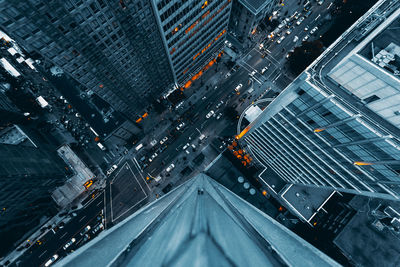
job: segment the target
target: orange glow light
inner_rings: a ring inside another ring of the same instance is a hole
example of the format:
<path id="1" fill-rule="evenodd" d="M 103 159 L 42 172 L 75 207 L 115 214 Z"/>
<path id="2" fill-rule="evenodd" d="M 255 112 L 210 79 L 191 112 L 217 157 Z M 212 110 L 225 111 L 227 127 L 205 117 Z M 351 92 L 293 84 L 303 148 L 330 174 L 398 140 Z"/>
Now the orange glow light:
<path id="1" fill-rule="evenodd" d="M 265 197 L 267 195 L 267 191 L 265 190 L 263 190 L 262 193 Z"/>
<path id="2" fill-rule="evenodd" d="M 140 123 L 142 120 L 141 116 L 140 119 L 139 117 L 136 121 L 136 123 Z"/>
<path id="3" fill-rule="evenodd" d="M 190 81 L 189 81 L 185 83 L 184 88 L 189 88 L 191 86 L 192 82 Z"/>
<path id="4" fill-rule="evenodd" d="M 240 134 L 236 136 L 237 141 L 238 140 L 242 138 L 250 129 L 250 126 L 247 126 Z"/>
<path id="5" fill-rule="evenodd" d="M 94 139 L 96 143 L 97 142 L 101 140 L 100 139 L 97 135 Z"/>
<path id="6" fill-rule="evenodd" d="M 361 162 L 357 161 L 353 163 L 355 164 L 353 165 L 363 166 L 368 165 L 372 165 L 372 163 L 368 162 Z"/>
<path id="7" fill-rule="evenodd" d="M 146 118 L 148 115 L 147 111 L 146 113 L 143 114 L 142 118 Z"/>
<path id="8" fill-rule="evenodd" d="M 321 128 L 317 128 L 313 131 L 317 133 L 320 132 L 324 131 L 326 129 Z"/>
<path id="9" fill-rule="evenodd" d="M 100 84 L 99 87 L 102 88 L 105 86 L 102 84 Z"/>

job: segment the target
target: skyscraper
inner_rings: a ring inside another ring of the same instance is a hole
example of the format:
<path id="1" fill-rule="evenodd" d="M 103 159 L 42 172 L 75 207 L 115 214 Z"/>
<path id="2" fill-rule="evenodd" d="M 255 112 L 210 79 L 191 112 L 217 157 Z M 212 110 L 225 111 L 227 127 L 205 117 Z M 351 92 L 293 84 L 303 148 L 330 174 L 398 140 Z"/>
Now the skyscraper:
<path id="1" fill-rule="evenodd" d="M 38 54 L 48 62 L 58 66 L 89 90 L 92 90 L 118 110 L 133 118 L 142 111 L 153 97 L 157 97 L 165 88 L 174 82 L 172 72 L 150 1 L 144 0 L 137 0 L 109 1 L 105 0 L 87 1 L 77 0 L 55 1 L 45 1 L 39 0 L 19 1 L 5 0 L 0 2 L 0 26 L 30 54 Z"/>
<path id="2" fill-rule="evenodd" d="M 272 13 L 272 9 L 278 4 L 278 0 L 268 0 L 264 1 L 250 0 L 233 0 L 232 12 L 229 24 L 229 27 L 232 31 L 234 35 L 240 42 L 245 43 L 248 41 L 251 36 L 256 30 L 259 24 L 267 15 Z"/>
<path id="3" fill-rule="evenodd" d="M 89 90 L 91 90 L 108 102 L 116 109 L 133 118 L 141 112 L 155 99 L 174 84 L 181 86 L 187 86 L 201 75 L 203 71 L 213 64 L 222 49 L 229 19 L 231 4 L 230 0 L 189 1 L 173 0 L 125 0 L 117 1 L 99 0 L 93 1 L 71 0 L 50 2 L 41 0 L 18 1 L 4 0 L 0 2 L 0 11 L 3 15 L 0 20 L 0 27 L 19 43 L 28 53 L 41 56 L 45 61 L 60 67 L 69 75 Z"/>
<path id="4" fill-rule="evenodd" d="M 79 249 L 57 264 L 61 266 L 177 266 L 339 266 L 337 263 L 283 226 L 204 174 L 200 174 L 156 201 L 144 207 L 113 228 L 100 234 L 97 238 L 87 245 Z"/>
<path id="5" fill-rule="evenodd" d="M 176 81 L 179 85 L 184 85 L 189 86 L 191 82 L 199 77 L 204 69 L 209 63 L 211 66 L 223 47 L 229 19 L 231 7 L 231 0 L 191 0 L 187 1 L 177 0 L 152 0 L 154 4 L 155 9 L 168 56 L 170 62 L 173 70 Z"/>
<path id="6" fill-rule="evenodd" d="M 400 91 L 399 69 L 400 43 L 395 32 L 399 26 L 400 2 L 381 0 L 376 4 L 335 42 L 309 67 L 272 102 L 255 121 L 250 124 L 238 137 L 243 140 L 255 158 L 262 164 L 271 168 L 287 182 L 295 184 L 299 183 L 323 187 L 333 188 L 340 191 L 398 200 L 400 196 Z"/>
<path id="7" fill-rule="evenodd" d="M 8 98 L 1 89 L 3 85 L 0 85 L 0 127 L 6 126 L 7 124 L 21 122 L 23 119 L 23 115 L 18 109 Z"/>
<path id="8" fill-rule="evenodd" d="M 38 148 L 33 145 L 18 145 L 0 144 L 0 230 L 1 241 L 8 245 L 8 249 L 12 248 L 11 244 L 15 242 L 15 238 L 19 238 L 29 230 L 37 226 L 42 216 L 47 215 L 52 208 L 55 208 L 55 203 L 51 201 L 49 192 L 65 182 L 67 175 L 67 169 L 62 159 L 58 157 L 56 153 L 48 149 L 44 145 Z"/>

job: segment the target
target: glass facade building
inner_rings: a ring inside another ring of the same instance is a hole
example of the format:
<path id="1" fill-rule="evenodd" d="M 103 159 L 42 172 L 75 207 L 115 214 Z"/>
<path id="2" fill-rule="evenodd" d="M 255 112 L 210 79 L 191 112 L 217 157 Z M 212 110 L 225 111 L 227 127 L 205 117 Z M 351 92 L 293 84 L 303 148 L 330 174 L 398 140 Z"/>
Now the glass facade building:
<path id="1" fill-rule="evenodd" d="M 144 110 L 148 104 L 174 82 L 173 75 L 163 43 L 151 2 L 146 0 L 124 0 L 119 1 L 97 0 L 86 1 L 78 0 L 52 1 L 35 0 L 23 1 L 1 0 L 0 5 L 0 27 L 14 39 L 29 53 L 33 56 L 38 54 L 45 63 L 58 66 L 87 89 L 93 91 L 109 103 L 116 109 L 133 118 Z"/>
<path id="2" fill-rule="evenodd" d="M 215 59 L 222 50 L 224 43 L 226 33 L 231 9 L 231 0 L 191 0 L 187 1 L 179 0 L 153 0 L 163 38 L 171 66 L 177 83 L 182 86 L 200 76 L 204 67 Z"/>
<path id="3" fill-rule="evenodd" d="M 400 80 L 389 71 L 365 57 L 361 59 L 363 47 L 371 47 L 370 43 L 373 38 L 377 39 L 397 21 L 400 14 L 399 2 L 380 1 L 333 44 L 304 72 L 278 96 L 248 128 L 243 140 L 255 158 L 262 164 L 271 168 L 287 182 L 295 184 L 299 183 L 315 186 L 333 188 L 340 191 L 398 200 L 400 196 L 400 131 L 395 122 L 398 118 L 395 111 L 400 108 L 398 101 L 380 101 L 379 110 L 391 110 L 392 114 L 378 111 L 378 106 L 371 106 L 379 97 L 367 102 L 369 96 L 378 95 L 382 97 L 389 91 L 399 97 Z M 358 66 L 353 68 L 348 67 L 353 58 L 358 58 Z M 380 19 L 375 24 L 370 22 L 371 17 Z M 354 93 L 356 89 L 363 92 L 362 97 Z M 383 86 L 368 86 L 372 83 L 387 85 Z M 398 39 L 392 38 L 389 42 L 398 43 Z M 348 69 L 340 74 L 339 70 L 344 70 Z M 376 73 L 372 77 L 371 72 Z"/>
<path id="4" fill-rule="evenodd" d="M 55 202 L 51 201 L 50 192 L 62 184 L 67 180 L 68 168 L 60 157 L 44 144 L 40 144 L 40 148 L 19 144 L 21 145 L 0 144 L 0 237 L 4 244 L 9 244 L 8 249 L 12 248 L 12 243 L 14 243 L 16 238 L 21 238 L 27 231 L 36 228 L 41 218 L 46 215 L 50 216 L 49 211 L 55 212 L 56 208 Z"/>

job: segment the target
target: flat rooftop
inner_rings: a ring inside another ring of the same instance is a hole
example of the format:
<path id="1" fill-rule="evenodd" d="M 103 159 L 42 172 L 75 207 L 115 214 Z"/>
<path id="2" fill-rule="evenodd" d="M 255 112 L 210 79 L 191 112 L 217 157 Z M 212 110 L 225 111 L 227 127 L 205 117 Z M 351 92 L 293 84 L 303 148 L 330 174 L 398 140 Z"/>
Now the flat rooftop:
<path id="1" fill-rule="evenodd" d="M 376 218 L 371 212 L 379 206 L 377 205 L 390 205 L 400 210 L 400 203 L 392 201 L 384 201 L 377 199 L 371 199 L 360 197 L 355 197 L 350 203 L 350 205 L 359 211 L 342 230 L 334 240 L 335 245 L 339 247 L 345 256 L 349 258 L 358 265 L 363 266 L 400 266 L 400 244 L 399 240 L 400 236 L 395 234 L 386 228 L 380 231 L 372 225 Z"/>
<path id="2" fill-rule="evenodd" d="M 301 215 L 301 216 L 305 221 L 309 222 L 319 210 L 330 198 L 333 194 L 335 190 L 325 189 L 319 187 L 315 187 L 299 185 L 290 185 L 281 193 L 281 198 L 287 202 L 292 210 L 296 213 Z"/>
<path id="3" fill-rule="evenodd" d="M 254 14 L 256 14 L 262 10 L 265 6 L 269 4 L 272 0 L 237 0 Z"/>

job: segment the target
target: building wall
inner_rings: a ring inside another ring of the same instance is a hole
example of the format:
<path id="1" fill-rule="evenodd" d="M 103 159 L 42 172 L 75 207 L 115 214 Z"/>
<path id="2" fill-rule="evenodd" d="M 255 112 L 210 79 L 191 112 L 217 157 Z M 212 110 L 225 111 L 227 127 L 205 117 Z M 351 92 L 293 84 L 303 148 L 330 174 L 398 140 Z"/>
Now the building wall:
<path id="1" fill-rule="evenodd" d="M 81 0 L 49 1 L 36 0 L 22 1 L 5 0 L 0 2 L 0 11 L 3 15 L 0 19 L 0 24 L 3 29 L 30 53 L 35 52 L 39 54 L 47 60 L 60 67 L 89 90 L 93 90 L 116 109 L 123 112 L 129 116 L 133 116 L 142 111 L 153 97 L 157 97 L 168 86 L 173 83 L 173 75 L 164 50 L 162 41 L 150 2 L 145 0 L 128 0 L 118 1 L 96 0 L 85 1 Z"/>
<path id="2" fill-rule="evenodd" d="M 49 150 L 43 145 L 40 149 L 32 147 L 20 145 L 12 145 L 0 144 L 0 236 L 4 235 L 11 229 L 17 229 L 21 232 L 12 232 L 14 236 L 22 235 L 37 223 L 41 217 L 49 212 L 56 205 L 50 199 L 50 191 L 61 185 L 65 182 L 67 174 L 67 169 L 62 159 L 58 157 L 56 153 Z"/>
<path id="3" fill-rule="evenodd" d="M 229 30 L 233 32 L 236 38 L 241 42 L 245 43 L 252 34 L 253 31 L 257 26 L 265 17 L 267 14 L 272 13 L 273 9 L 277 4 L 278 0 L 272 0 L 268 1 L 269 3 L 264 6 L 257 11 L 238 0 L 233 0 L 232 13 L 229 24 Z"/>
<path id="4" fill-rule="evenodd" d="M 344 107 L 334 95 L 330 95 L 308 82 L 308 76 L 304 73 L 274 100 L 252 126 L 244 138 L 246 143 L 250 148 L 255 158 L 265 165 L 271 167 L 281 178 L 290 183 L 299 183 L 332 188 L 346 192 L 390 198 L 398 198 L 400 194 L 398 183 L 400 168 L 400 164 L 383 164 L 387 162 L 395 162 L 400 160 L 400 143 L 394 138 L 383 131 L 379 125 L 372 124 L 369 120 Z M 357 162 L 376 162 L 378 163 L 365 166 L 353 164 Z"/>
<path id="5" fill-rule="evenodd" d="M 231 7 L 231 0 L 192 0 L 188 1 L 178 0 L 153 0 L 155 9 L 158 16 L 161 31 L 164 37 L 165 47 L 168 52 L 170 62 L 174 71 L 175 77 L 178 84 L 182 85 L 205 66 L 211 59 L 215 57 L 222 48 L 228 24 Z"/>

